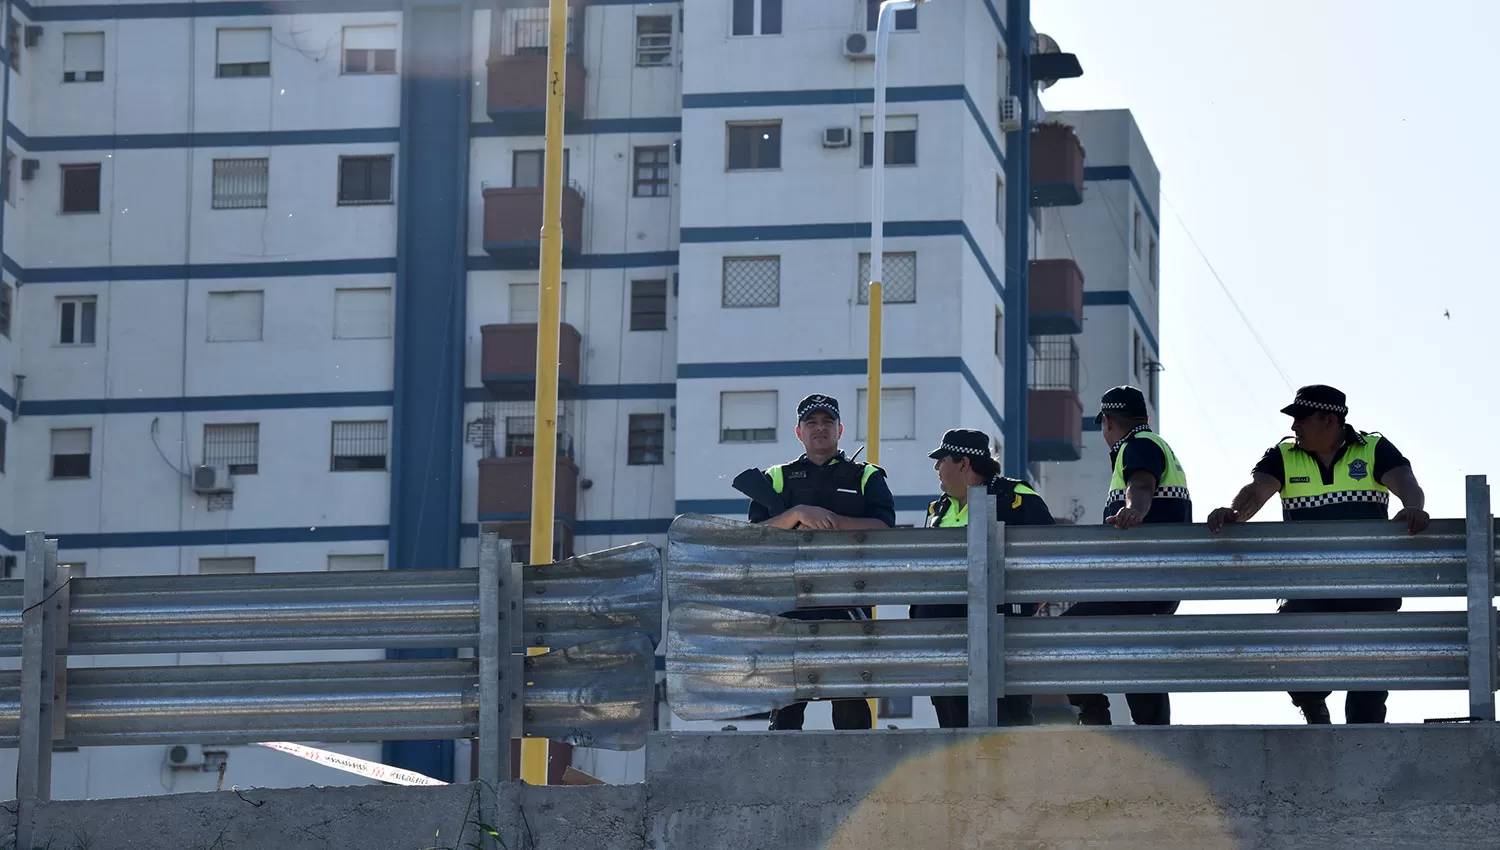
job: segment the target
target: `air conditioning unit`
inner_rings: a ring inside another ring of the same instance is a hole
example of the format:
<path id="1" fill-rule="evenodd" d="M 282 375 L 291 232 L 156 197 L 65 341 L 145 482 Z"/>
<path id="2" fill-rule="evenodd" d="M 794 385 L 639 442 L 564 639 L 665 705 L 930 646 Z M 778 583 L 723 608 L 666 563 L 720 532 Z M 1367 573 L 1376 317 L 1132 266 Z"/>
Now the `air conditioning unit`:
<path id="1" fill-rule="evenodd" d="M 854 61 L 874 60 L 874 43 L 867 33 L 861 32 L 855 32 L 846 36 L 843 48 L 845 58 Z"/>
<path id="2" fill-rule="evenodd" d="M 195 492 L 201 494 L 215 494 L 232 492 L 233 489 L 228 468 L 224 466 L 211 466 L 203 465 L 195 468 L 192 477 L 192 484 Z"/>
<path id="3" fill-rule="evenodd" d="M 180 744 L 169 746 L 166 755 L 166 760 L 169 767 L 173 769 L 202 769 L 205 763 L 203 747 L 198 744 Z"/>
<path id="4" fill-rule="evenodd" d="M 43 28 L 38 25 L 26 25 L 24 29 L 24 44 L 26 48 L 30 48 L 34 47 L 40 42 L 43 32 Z"/>
<path id="5" fill-rule="evenodd" d="M 852 145 L 852 130 L 847 127 L 829 127 L 824 129 L 822 139 L 822 147 L 827 148 L 846 148 Z"/>
<path id="6" fill-rule="evenodd" d="M 21 161 L 21 177 L 23 181 L 31 181 L 35 176 L 40 167 L 40 160 L 33 158 L 23 158 Z"/>
<path id="7" fill-rule="evenodd" d="M 1000 98 L 998 111 L 1000 130 L 1004 132 L 1016 132 L 1022 128 L 1022 105 L 1019 96 L 1008 95 Z"/>

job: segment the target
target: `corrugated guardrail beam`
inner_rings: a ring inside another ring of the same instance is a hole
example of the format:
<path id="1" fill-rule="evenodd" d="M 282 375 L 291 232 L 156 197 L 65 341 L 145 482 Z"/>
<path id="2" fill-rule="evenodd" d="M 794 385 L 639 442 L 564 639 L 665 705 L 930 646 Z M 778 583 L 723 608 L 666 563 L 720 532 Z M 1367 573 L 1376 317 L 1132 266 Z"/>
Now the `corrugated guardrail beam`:
<path id="1" fill-rule="evenodd" d="M 1004 618 L 1006 689 L 1012 693 L 1239 691 L 1462 688 L 1466 680 L 1466 626 L 1463 612 L 1410 612 L 1382 614 L 1267 614 L 1152 617 Z M 964 694 L 968 679 L 965 620 L 804 621 L 686 603 L 673 609 L 669 623 L 667 663 L 668 693 L 674 713 L 688 720 L 730 719 L 808 699 Z"/>

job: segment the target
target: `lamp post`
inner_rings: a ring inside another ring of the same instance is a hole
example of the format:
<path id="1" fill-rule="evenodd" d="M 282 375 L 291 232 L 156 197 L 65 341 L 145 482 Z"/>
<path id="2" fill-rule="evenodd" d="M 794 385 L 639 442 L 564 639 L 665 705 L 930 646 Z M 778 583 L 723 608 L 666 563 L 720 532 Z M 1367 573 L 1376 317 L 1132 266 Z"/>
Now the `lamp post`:
<path id="1" fill-rule="evenodd" d="M 880 421 L 882 362 L 884 185 L 886 106 L 886 58 L 889 36 L 896 12 L 913 9 L 928 0 L 884 0 L 879 7 L 876 29 L 874 100 L 872 144 L 872 184 L 870 278 L 868 283 L 869 325 L 868 332 L 866 421 L 868 460 L 872 465 L 880 462 Z M 878 700 L 869 699 L 872 728 L 879 728 Z"/>

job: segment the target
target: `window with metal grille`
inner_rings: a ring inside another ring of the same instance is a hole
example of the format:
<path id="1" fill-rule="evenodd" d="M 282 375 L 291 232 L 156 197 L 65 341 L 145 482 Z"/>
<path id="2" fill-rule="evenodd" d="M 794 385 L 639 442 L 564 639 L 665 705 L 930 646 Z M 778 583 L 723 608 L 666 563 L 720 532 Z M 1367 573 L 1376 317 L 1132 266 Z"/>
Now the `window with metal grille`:
<path id="1" fill-rule="evenodd" d="M 469 423 L 467 433 L 470 444 L 481 449 L 483 457 L 532 457 L 535 451 L 534 427 L 535 413 L 535 401 L 485 401 L 482 417 Z M 574 457 L 574 436 L 571 425 L 575 420 L 575 402 L 565 399 L 558 402 L 557 419 L 557 454 L 561 457 Z"/>
<path id="2" fill-rule="evenodd" d="M 332 423 L 331 471 L 382 471 L 387 469 L 388 441 L 388 423 L 384 421 L 346 421 Z"/>
<path id="3" fill-rule="evenodd" d="M 341 156 L 338 203 L 342 205 L 379 204 L 392 203 L 393 171 L 393 155 L 378 155 L 374 156 Z"/>
<path id="4" fill-rule="evenodd" d="M 250 209 L 267 207 L 269 158 L 227 158 L 213 160 L 212 191 L 212 209 Z"/>
<path id="5" fill-rule="evenodd" d="M 534 416 L 506 416 L 505 421 L 505 434 L 504 457 L 533 457 L 535 453 L 535 423 Z"/>
<path id="6" fill-rule="evenodd" d="M 61 166 L 62 182 L 61 209 L 62 213 L 98 213 L 100 209 L 101 175 L 102 166 L 98 163 L 90 164 L 70 164 Z"/>
<path id="7" fill-rule="evenodd" d="M 1077 395 L 1079 388 L 1079 352 L 1073 336 L 1039 336 L 1031 338 L 1032 357 L 1029 367 L 1029 390 L 1068 390 Z"/>
<path id="8" fill-rule="evenodd" d="M 492 31 L 495 35 L 494 52 L 500 56 L 546 56 L 550 35 L 550 22 L 547 8 L 525 7 L 516 8 L 514 4 L 505 4 L 494 12 Z M 577 49 L 577 37 L 578 14 L 583 8 L 576 4 L 569 4 L 567 11 L 566 53 L 575 53 Z"/>
<path id="9" fill-rule="evenodd" d="M 665 419 L 664 414 L 630 414 L 628 421 L 628 465 L 660 465 L 664 463 Z"/>
<path id="10" fill-rule="evenodd" d="M 58 344 L 63 345 L 95 345 L 96 332 L 97 301 L 95 296 L 78 296 L 57 298 L 59 326 Z"/>
<path id="11" fill-rule="evenodd" d="M 378 25 L 374 26 L 347 26 L 343 28 L 343 74 L 392 74 L 396 73 L 397 33 L 396 25 Z"/>
<path id="12" fill-rule="evenodd" d="M 916 436 L 915 418 L 916 414 L 915 388 L 881 388 L 881 441 L 902 440 L 913 440 Z M 856 440 L 867 440 L 866 422 L 867 418 L 868 391 L 860 388 L 857 392 L 855 413 L 856 423 Z"/>
<path id="13" fill-rule="evenodd" d="M 636 63 L 638 67 L 655 67 L 672 65 L 672 38 L 673 18 L 669 16 L 637 16 L 636 21 L 637 50 Z"/>
<path id="14" fill-rule="evenodd" d="M 0 334 L 7 338 L 11 337 L 11 326 L 13 307 L 14 289 L 10 283 L 0 283 Z"/>
<path id="15" fill-rule="evenodd" d="M 726 257 L 723 262 L 723 284 L 722 307 L 779 307 L 780 275 L 780 256 L 767 257 Z"/>
<path id="16" fill-rule="evenodd" d="M 913 8 L 895 12 L 895 17 L 892 28 L 897 31 L 911 31 L 917 29 L 917 10 Z M 881 0 L 866 0 L 866 30 L 872 32 L 876 31 Z"/>
<path id="17" fill-rule="evenodd" d="M 879 718 L 904 719 L 913 717 L 913 697 L 907 696 L 905 697 L 884 697 L 879 700 L 878 709 Z"/>
<path id="18" fill-rule="evenodd" d="M 732 123 L 727 125 L 727 153 L 726 170 L 780 169 L 781 121 L 772 122 Z"/>
<path id="19" fill-rule="evenodd" d="M 258 423 L 241 424 L 205 424 L 204 432 L 203 466 L 227 467 L 231 475 L 249 475 L 258 473 Z"/>
<path id="20" fill-rule="evenodd" d="M 56 479 L 89 478 L 91 473 L 92 432 L 90 428 L 75 428 L 73 429 L 52 429 L 51 434 L 51 478 Z"/>
<path id="21" fill-rule="evenodd" d="M 665 197 L 669 195 L 670 181 L 669 146 L 635 147 L 634 156 L 633 194 L 636 197 Z"/>
<path id="22" fill-rule="evenodd" d="M 890 166 L 916 165 L 917 161 L 917 116 L 887 116 L 885 138 L 885 165 Z M 861 163 L 863 167 L 870 167 L 873 162 L 873 118 L 861 118 L 861 130 L 862 144 Z"/>
<path id="23" fill-rule="evenodd" d="M 635 331 L 665 330 L 667 326 L 666 307 L 666 280 L 637 280 L 631 282 L 631 297 L 630 330 Z"/>
<path id="24" fill-rule="evenodd" d="M 545 150 L 518 150 L 513 152 L 512 188 L 542 188 L 545 177 Z M 563 155 L 563 181 L 566 186 L 570 177 L 570 151 L 564 148 Z"/>
<path id="25" fill-rule="evenodd" d="M 97 82 L 104 80 L 104 59 L 105 47 L 104 32 L 93 33 L 67 33 L 63 34 L 64 52 L 64 68 L 63 79 L 64 83 Z"/>
<path id="26" fill-rule="evenodd" d="M 217 65 L 216 76 L 221 78 L 270 77 L 271 33 L 270 28 L 224 28 L 217 30 Z"/>
<path id="27" fill-rule="evenodd" d="M 721 442 L 776 442 L 777 392 L 773 391 L 721 391 Z"/>
<path id="28" fill-rule="evenodd" d="M 882 302 L 886 304 L 899 303 L 912 303 L 916 302 L 917 270 L 916 254 L 912 252 L 884 252 L 883 257 L 882 282 Z M 859 256 L 857 282 L 858 304 L 869 304 L 868 284 L 871 272 L 870 254 L 862 252 Z"/>
<path id="29" fill-rule="evenodd" d="M 255 557 L 222 557 L 218 558 L 199 558 L 199 573 L 203 575 L 220 575 L 251 574 L 255 572 Z"/>

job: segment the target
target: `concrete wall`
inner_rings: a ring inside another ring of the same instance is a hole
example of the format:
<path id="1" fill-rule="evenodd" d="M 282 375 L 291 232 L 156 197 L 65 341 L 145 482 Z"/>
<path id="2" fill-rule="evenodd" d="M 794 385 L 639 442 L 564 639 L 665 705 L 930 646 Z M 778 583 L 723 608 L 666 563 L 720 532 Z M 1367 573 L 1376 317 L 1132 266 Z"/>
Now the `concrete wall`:
<path id="1" fill-rule="evenodd" d="M 332 847 L 422 848 L 467 846 L 476 833 L 457 834 L 464 823 L 487 819 L 510 848 L 588 850 L 817 849 L 888 847 L 1156 850 L 1299 850 L 1310 847 L 1379 849 L 1491 848 L 1500 826 L 1500 731 L 1491 726 L 1129 728 L 960 732 L 666 734 L 654 736 L 647 750 L 647 780 L 643 785 L 539 788 L 504 785 L 497 814 L 466 812 L 475 793 L 470 787 L 261 790 L 43 804 L 34 844 L 64 850 L 142 850 L 159 847 L 297 850 Z"/>

